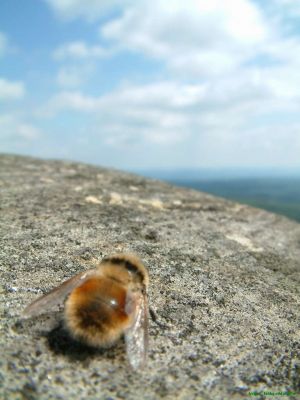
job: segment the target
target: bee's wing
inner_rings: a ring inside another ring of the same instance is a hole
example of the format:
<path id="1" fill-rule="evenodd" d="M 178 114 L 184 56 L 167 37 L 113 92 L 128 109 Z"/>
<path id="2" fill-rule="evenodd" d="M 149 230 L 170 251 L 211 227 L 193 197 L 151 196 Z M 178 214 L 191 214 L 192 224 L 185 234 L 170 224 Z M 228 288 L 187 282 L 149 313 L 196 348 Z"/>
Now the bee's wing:
<path id="1" fill-rule="evenodd" d="M 43 313 L 57 305 L 63 301 L 68 294 L 74 289 L 80 285 L 85 281 L 95 274 L 96 269 L 92 269 L 78 274 L 64 282 L 60 286 L 56 287 L 46 294 L 40 297 L 33 302 L 27 306 L 23 312 L 23 317 L 30 317 L 38 315 Z"/>
<path id="2" fill-rule="evenodd" d="M 127 305 L 127 310 L 134 315 L 133 323 L 125 332 L 125 337 L 127 356 L 130 363 L 134 370 L 144 366 L 146 362 L 148 347 L 148 306 L 147 297 L 145 293 L 140 293 L 129 297 Z"/>

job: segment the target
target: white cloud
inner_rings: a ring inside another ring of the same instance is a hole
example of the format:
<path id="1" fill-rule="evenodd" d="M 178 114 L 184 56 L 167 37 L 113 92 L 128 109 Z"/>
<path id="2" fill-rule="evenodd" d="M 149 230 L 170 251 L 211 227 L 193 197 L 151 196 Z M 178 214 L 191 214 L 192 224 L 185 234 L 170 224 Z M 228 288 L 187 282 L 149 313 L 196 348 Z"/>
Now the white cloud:
<path id="1" fill-rule="evenodd" d="M 57 82 L 60 86 L 67 87 L 71 87 L 69 88 L 80 86 L 82 83 L 82 77 L 78 72 L 71 68 L 66 67 L 62 67 L 58 72 L 57 77 Z"/>
<path id="2" fill-rule="evenodd" d="M 271 165 L 281 167 L 292 165 L 299 165 L 300 143 L 300 123 L 293 123 L 287 124 L 278 122 L 277 124 L 264 126 L 257 126 L 253 128 L 246 127 L 240 132 L 243 134 L 238 134 L 231 136 L 226 144 L 222 143 L 224 152 L 227 156 L 226 164 L 230 165 L 249 165 L 266 166 Z M 222 155 L 222 150 L 220 147 L 218 153 Z M 222 162 L 226 161 L 223 157 Z M 232 151 L 229 150 L 232 146 Z"/>
<path id="3" fill-rule="evenodd" d="M 97 97 L 88 96 L 78 92 L 62 92 L 51 99 L 44 111 L 52 116 L 62 111 L 67 112 L 73 111 L 92 114 L 99 127 L 99 131 L 106 135 L 109 143 L 117 143 L 121 141 L 143 141 L 155 143 L 169 143 L 181 141 L 192 135 L 197 135 L 210 130 L 223 132 L 225 126 L 231 129 L 243 124 L 249 113 L 255 113 L 257 106 L 260 102 L 265 103 L 264 110 L 270 103 L 271 89 L 249 74 L 242 79 L 218 81 L 217 83 L 187 84 L 166 81 L 145 85 L 126 85 L 108 94 Z"/>
<path id="4" fill-rule="evenodd" d="M 125 6 L 135 1 L 131 0 L 84 0 L 86 1 L 78 0 L 45 0 L 51 8 L 55 11 L 57 15 L 65 19 L 73 19 L 82 17 L 89 21 L 94 21 L 98 19 L 104 15 L 112 10 L 116 9 L 120 9 Z"/>
<path id="5" fill-rule="evenodd" d="M 168 2 L 164 0 L 154 0 L 150 3 L 144 0 L 137 2 L 131 1 L 104 1 L 90 0 L 83 2 L 79 0 L 47 0 L 48 4 L 61 16 L 70 18 L 81 17 L 95 20 L 101 15 L 107 15 L 110 10 L 117 8 L 121 12 L 102 25 L 100 31 L 102 36 L 110 41 L 111 51 L 96 45 L 92 46 L 80 41 L 67 44 L 58 49 L 55 53 L 56 58 L 62 59 L 67 57 L 80 58 L 93 58 L 107 56 L 121 49 L 125 50 L 138 51 L 148 56 L 163 60 L 172 70 L 188 76 L 218 75 L 235 69 L 252 57 L 266 44 L 273 33 L 272 28 L 264 18 L 260 9 L 251 0 L 228 0 L 224 3 L 217 0 L 187 0 L 183 2 L 179 0 Z"/>
<path id="6" fill-rule="evenodd" d="M 290 16 L 295 17 L 295 16 L 298 17 L 300 16 L 300 4 L 298 1 L 292 0 L 272 0 L 270 5 L 277 6 L 279 11 L 280 9 L 281 11 L 289 14 Z"/>
<path id="7" fill-rule="evenodd" d="M 265 76 L 261 77 L 258 71 L 254 68 L 236 77 L 221 79 L 195 84 L 187 84 L 174 81 L 161 81 L 154 83 L 139 85 L 127 84 L 103 96 L 91 96 L 76 92 L 64 91 L 53 97 L 48 104 L 48 110 L 55 114 L 63 110 L 74 110 L 84 112 L 98 113 L 104 110 L 113 114 L 122 113 L 133 116 L 139 116 L 142 109 L 144 115 L 149 114 L 149 120 L 155 117 L 154 111 L 162 113 L 170 111 L 175 113 L 185 112 L 197 115 L 208 110 L 233 109 L 245 107 L 260 101 L 273 100 L 276 96 L 281 97 L 271 79 L 267 80 Z M 291 92 L 290 100 L 296 99 Z"/>
<path id="8" fill-rule="evenodd" d="M 92 97 L 83 95 L 79 92 L 72 91 L 64 91 L 66 92 L 61 92 L 50 99 L 47 105 L 42 107 L 40 114 L 44 116 L 53 116 L 64 110 L 71 111 L 87 112 L 91 112 L 95 111 L 98 103 L 97 99 Z"/>
<path id="9" fill-rule="evenodd" d="M 289 66 L 299 68 L 300 66 L 300 37 L 289 37 L 287 38 L 279 38 L 275 41 L 269 44 L 269 45 L 265 50 L 265 54 L 270 55 L 275 61 L 274 65 Z"/>
<path id="10" fill-rule="evenodd" d="M 0 57 L 3 57 L 6 53 L 8 49 L 8 43 L 6 35 L 4 33 L 0 32 Z"/>
<path id="11" fill-rule="evenodd" d="M 144 108 L 149 110 L 151 108 L 164 110 L 165 107 L 174 107 L 175 109 L 181 105 L 194 103 L 196 98 L 201 95 L 202 90 L 202 86 L 196 87 L 190 86 L 182 87 L 184 93 L 180 93 L 179 89 L 180 85 L 170 82 L 158 82 L 160 83 L 138 86 L 128 85 L 106 95 L 98 97 L 94 97 L 83 94 L 79 92 L 62 92 L 52 98 L 49 103 L 49 109 L 56 113 L 65 110 L 73 110 L 85 112 L 99 112 L 104 107 L 111 112 L 118 108 L 123 109 L 128 109 L 128 113 L 137 115 L 139 109 Z"/>
<path id="12" fill-rule="evenodd" d="M 111 49 L 106 49 L 98 45 L 90 45 L 83 41 L 74 41 L 72 42 L 66 43 L 58 47 L 53 53 L 53 58 L 63 63 L 63 66 L 59 70 L 57 74 L 57 83 L 62 87 L 72 89 L 81 86 L 89 80 L 96 69 L 96 60 L 108 57 L 115 51 Z"/>
<path id="13" fill-rule="evenodd" d="M 16 134 L 26 140 L 32 140 L 36 139 L 41 136 L 41 131 L 33 125 L 25 123 L 21 123 L 17 125 L 16 130 Z"/>
<path id="14" fill-rule="evenodd" d="M 230 0 L 223 2 L 216 0 L 188 0 L 183 3 L 181 0 L 175 0 L 168 2 L 161 0 L 155 0 L 150 3 L 142 1 L 132 7 L 128 7 L 123 14 L 102 26 L 100 31 L 104 38 L 111 40 L 126 49 L 139 51 L 149 56 L 163 60 L 171 68 L 186 75 L 191 74 L 198 76 L 218 74 L 233 70 L 257 53 L 266 43 L 272 34 L 272 30 L 263 17 L 258 7 L 248 0 Z"/>
<path id="15" fill-rule="evenodd" d="M 72 42 L 63 44 L 58 48 L 54 51 L 54 58 L 59 60 L 70 59 L 70 58 L 78 60 L 82 60 L 94 58 L 103 58 L 108 54 L 107 50 L 102 47 L 98 45 L 94 45 L 92 46 L 83 41 L 74 41 Z"/>
<path id="16" fill-rule="evenodd" d="M 29 123 L 20 120 L 16 115 L 10 114 L 0 115 L 0 134 L 3 141 L 5 139 L 10 141 L 19 140 L 30 141 L 34 140 L 38 138 L 42 135 L 41 131 L 33 125 Z"/>
<path id="17" fill-rule="evenodd" d="M 180 108 L 189 102 L 193 101 L 193 97 L 197 96 L 197 89 L 189 88 L 185 89 L 186 93 L 185 97 L 177 91 L 176 85 L 163 82 L 155 85 L 150 85 L 131 87 L 124 87 L 107 95 L 96 97 L 88 96 L 78 92 L 63 92 L 52 98 L 47 107 L 44 108 L 44 113 L 52 116 L 62 111 L 71 111 L 92 114 L 94 123 L 106 143 L 113 145 L 129 142 L 144 141 L 152 143 L 165 143 L 181 141 L 186 135 L 185 131 L 188 124 L 187 117 L 184 113 L 180 113 Z"/>
<path id="18" fill-rule="evenodd" d="M 253 69 L 230 79 L 227 77 L 196 84 L 187 84 L 171 81 L 164 81 L 143 85 L 124 85 L 114 91 L 102 96 L 91 96 L 78 92 L 62 92 L 53 97 L 46 108 L 49 115 L 53 117 L 62 111 L 85 115 L 89 133 L 98 138 L 99 142 L 120 149 L 125 145 L 129 148 L 160 145 L 167 150 L 180 145 L 191 148 L 191 160 L 198 160 L 197 150 L 201 156 L 204 165 L 211 163 L 215 158 L 212 154 L 216 155 L 220 161 L 228 165 L 235 163 L 243 165 L 251 164 L 251 157 L 255 162 L 262 163 L 275 159 L 271 154 L 264 157 L 270 150 L 268 146 L 274 138 L 274 151 L 279 155 L 280 149 L 288 138 L 295 140 L 297 128 L 300 128 L 300 123 L 270 124 L 276 114 L 287 111 L 296 115 L 300 105 L 296 91 L 283 95 L 283 91 L 273 83 L 280 84 L 280 76 L 267 79 L 268 71 L 262 77 L 259 70 Z M 293 149 L 299 148 L 299 139 L 296 145 L 294 141 Z M 297 160 L 293 151 L 294 155 L 290 160 Z M 239 149 L 238 155 L 235 149 Z"/>
<path id="19" fill-rule="evenodd" d="M 23 83 L 21 82 L 15 82 L 7 80 L 3 78 L 0 78 L 0 100 L 11 100 L 20 99 L 24 97 L 25 93 L 25 88 Z"/>
<path id="20" fill-rule="evenodd" d="M 94 66 L 90 64 L 86 64 L 82 65 L 67 65 L 60 68 L 57 75 L 57 83 L 62 87 L 70 89 L 75 88 L 81 86 L 88 81 L 91 75 L 94 70 Z"/>

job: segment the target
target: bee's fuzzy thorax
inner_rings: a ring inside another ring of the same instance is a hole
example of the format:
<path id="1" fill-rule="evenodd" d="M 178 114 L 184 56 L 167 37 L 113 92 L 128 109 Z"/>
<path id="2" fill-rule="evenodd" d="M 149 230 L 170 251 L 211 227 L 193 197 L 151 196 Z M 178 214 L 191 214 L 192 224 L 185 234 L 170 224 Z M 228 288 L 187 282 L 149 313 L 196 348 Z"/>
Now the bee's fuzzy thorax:
<path id="1" fill-rule="evenodd" d="M 128 277 L 133 275 L 137 277 L 141 284 L 147 289 L 149 281 L 149 276 L 147 270 L 140 259 L 135 255 L 131 253 L 118 253 L 111 256 L 104 258 L 98 266 L 99 270 L 105 273 L 106 269 L 112 270 L 111 266 L 116 266 L 116 275 L 118 275 L 120 280 L 123 279 L 126 281 Z"/>

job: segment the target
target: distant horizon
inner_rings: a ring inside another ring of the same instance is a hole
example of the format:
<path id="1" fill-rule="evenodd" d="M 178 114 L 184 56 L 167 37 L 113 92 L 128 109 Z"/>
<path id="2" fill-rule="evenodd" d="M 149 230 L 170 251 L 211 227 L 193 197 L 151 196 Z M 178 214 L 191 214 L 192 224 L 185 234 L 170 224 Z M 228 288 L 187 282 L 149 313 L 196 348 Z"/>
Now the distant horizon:
<path id="1" fill-rule="evenodd" d="M 293 177 L 300 177 L 300 165 L 295 167 L 277 166 L 225 166 L 212 167 L 210 166 L 185 166 L 177 167 L 167 166 L 169 167 L 145 168 L 123 168 L 110 165 L 105 165 L 101 163 L 71 158 L 37 156 L 30 154 L 23 154 L 11 152 L 0 152 L 0 156 L 4 155 L 35 158 L 46 160 L 53 160 L 87 164 L 109 169 L 114 169 L 151 178 L 166 180 L 171 179 L 186 179 L 188 178 L 192 180 L 199 179 L 246 178 L 252 178 Z"/>
<path id="2" fill-rule="evenodd" d="M 136 170 L 127 171 L 119 169 L 120 172 L 126 172 L 135 174 L 145 178 L 159 179 L 174 185 L 197 190 L 244 204 L 264 209 L 285 216 L 300 223 L 300 171 L 297 169 L 290 169 L 277 167 L 271 168 L 249 168 L 241 168 L 237 169 L 229 168 L 222 168 L 174 169 Z M 11 154 L 6 153 L 2 156 L 24 157 L 23 155 Z M 72 163 L 76 163 L 76 160 L 61 160 Z M 103 168 L 103 166 L 90 163 L 96 167 Z M 117 171 L 119 170 L 115 168 L 106 168 Z M 48 161 L 59 161 L 53 158 Z"/>
<path id="3" fill-rule="evenodd" d="M 162 168 L 154 169 L 131 169 L 128 171 L 148 177 L 156 177 L 162 179 L 188 179 L 192 180 L 203 179 L 219 179 L 242 178 L 246 179 L 257 178 L 269 178 L 300 177 L 300 167 L 295 168 L 279 167 L 238 167 L 196 167 L 168 168 L 160 169 Z"/>

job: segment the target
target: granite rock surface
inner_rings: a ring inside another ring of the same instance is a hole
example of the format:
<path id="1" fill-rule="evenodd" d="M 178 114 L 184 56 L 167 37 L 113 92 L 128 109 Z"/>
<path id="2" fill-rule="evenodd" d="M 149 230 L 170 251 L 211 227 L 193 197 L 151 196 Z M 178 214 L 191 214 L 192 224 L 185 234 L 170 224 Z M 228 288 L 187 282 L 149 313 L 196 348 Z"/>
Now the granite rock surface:
<path id="1" fill-rule="evenodd" d="M 289 399 L 300 398 L 300 336 L 299 331 L 300 301 L 300 224 L 277 215 L 195 191 L 181 188 L 122 172 L 76 163 L 60 161 L 44 161 L 20 156 L 0 155 L 0 207 L 1 323 L 1 370 L 0 399 L 20 399 L 150 399 L 244 399 L 285 398 L 278 392 L 289 392 Z M 105 256 L 121 251 L 137 253 L 150 271 L 149 301 L 158 321 L 150 321 L 150 344 L 148 365 L 142 372 L 132 372 L 128 365 L 122 339 L 110 349 L 91 349 L 71 339 L 62 322 L 62 311 L 58 309 L 38 317 L 24 320 L 20 316 L 25 306 L 66 279 L 96 264 Z"/>

